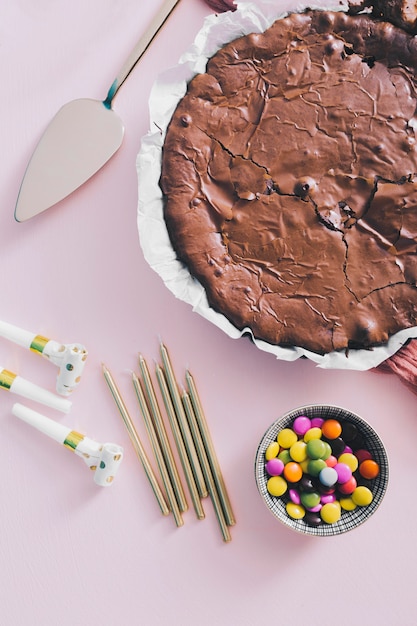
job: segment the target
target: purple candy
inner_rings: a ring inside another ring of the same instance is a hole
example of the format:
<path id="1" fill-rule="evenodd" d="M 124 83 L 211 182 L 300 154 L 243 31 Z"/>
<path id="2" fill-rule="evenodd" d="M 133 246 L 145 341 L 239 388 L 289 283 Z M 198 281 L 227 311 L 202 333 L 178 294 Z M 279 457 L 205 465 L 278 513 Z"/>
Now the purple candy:
<path id="1" fill-rule="evenodd" d="M 271 476 L 278 476 L 282 474 L 284 468 L 284 464 L 282 460 L 277 458 L 273 458 L 273 459 L 268 460 L 266 464 L 265 465 L 266 472 Z"/>
<path id="2" fill-rule="evenodd" d="M 337 463 L 334 468 L 337 473 L 338 477 L 338 478 L 337 482 L 341 484 L 342 484 L 348 481 L 352 476 L 352 471 L 349 466 L 343 463 Z"/>
<path id="3" fill-rule="evenodd" d="M 331 503 L 336 501 L 336 497 L 335 493 L 331 493 L 329 494 L 323 494 L 321 497 L 321 502 L 322 504 Z"/>
<path id="4" fill-rule="evenodd" d="M 321 428 L 322 424 L 324 423 L 324 419 L 323 418 L 315 417 L 317 418 L 312 418 L 311 422 L 311 426 L 312 428 L 314 427 Z"/>
<path id="5" fill-rule="evenodd" d="M 307 511 L 305 516 L 304 519 L 306 523 L 312 526 L 318 526 L 322 524 L 322 520 L 319 514 Z"/>
<path id="6" fill-rule="evenodd" d="M 296 504 L 300 504 L 301 502 L 301 500 L 299 492 L 295 489 L 289 489 L 289 496 L 292 502 Z"/>
<path id="7" fill-rule="evenodd" d="M 292 426 L 292 427 L 294 431 L 297 435 L 304 435 L 311 427 L 311 421 L 308 417 L 304 416 L 300 416 L 296 418 L 295 419 Z"/>

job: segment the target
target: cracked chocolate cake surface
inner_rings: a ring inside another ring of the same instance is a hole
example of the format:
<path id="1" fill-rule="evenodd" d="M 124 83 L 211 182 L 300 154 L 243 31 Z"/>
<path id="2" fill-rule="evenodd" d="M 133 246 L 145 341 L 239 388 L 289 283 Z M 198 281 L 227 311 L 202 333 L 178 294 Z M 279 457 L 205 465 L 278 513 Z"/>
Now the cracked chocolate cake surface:
<path id="1" fill-rule="evenodd" d="M 164 216 L 176 255 L 205 288 L 210 306 L 227 317 L 239 329 L 250 329 L 255 337 L 275 345 L 302 347 L 320 354 L 351 348 L 366 348 L 382 344 L 397 331 L 417 325 L 417 210 L 416 83 L 417 43 L 410 34 L 393 25 L 365 15 L 348 15 L 342 12 L 308 11 L 278 20 L 265 33 L 246 35 L 224 46 L 208 61 L 206 73 L 195 76 L 173 115 L 164 143 L 160 184 L 164 195 Z"/>

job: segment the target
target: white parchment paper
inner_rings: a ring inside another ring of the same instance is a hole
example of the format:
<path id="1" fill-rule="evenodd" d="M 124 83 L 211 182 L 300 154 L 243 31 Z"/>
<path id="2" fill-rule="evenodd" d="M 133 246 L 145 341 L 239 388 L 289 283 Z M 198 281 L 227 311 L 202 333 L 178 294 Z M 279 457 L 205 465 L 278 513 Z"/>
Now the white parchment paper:
<path id="1" fill-rule="evenodd" d="M 207 60 L 220 48 L 233 39 L 252 32 L 263 32 L 277 19 L 290 12 L 301 11 L 307 7 L 316 8 L 309 3 L 295 2 L 291 0 L 257 0 L 256 4 L 249 2 L 237 2 L 237 11 L 208 16 L 190 49 L 184 53 L 177 64 L 159 76 L 154 85 L 149 99 L 150 121 L 150 131 L 143 138 L 137 160 L 139 194 L 137 219 L 140 243 L 146 260 L 159 275 L 175 296 L 191 305 L 195 311 L 220 328 L 232 338 L 238 338 L 247 333 L 252 334 L 249 329 L 239 330 L 232 325 L 226 317 L 216 312 L 209 306 L 205 291 L 199 282 L 192 277 L 186 267 L 178 260 L 170 242 L 163 215 L 163 198 L 159 183 L 162 151 L 166 130 L 178 102 L 185 95 L 188 83 L 196 74 L 205 72 Z M 278 359 L 292 361 L 304 356 L 315 362 L 319 367 L 326 368 L 365 370 L 375 367 L 394 354 L 409 338 L 417 337 L 417 328 L 402 330 L 391 338 L 385 345 L 371 350 L 350 350 L 347 356 L 344 351 L 330 353 L 322 356 L 300 348 L 283 348 L 252 338 L 258 348 L 275 355 Z M 318 9 L 345 10 L 346 4 L 322 0 Z"/>

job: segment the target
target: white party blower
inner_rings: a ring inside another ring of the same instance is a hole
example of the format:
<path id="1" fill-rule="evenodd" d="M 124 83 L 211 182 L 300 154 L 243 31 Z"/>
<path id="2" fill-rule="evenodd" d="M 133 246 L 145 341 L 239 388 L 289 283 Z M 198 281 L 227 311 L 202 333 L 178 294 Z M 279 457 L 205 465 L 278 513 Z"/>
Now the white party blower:
<path id="1" fill-rule="evenodd" d="M 92 471 L 94 471 L 94 482 L 100 486 L 106 487 L 111 485 L 120 466 L 123 456 L 123 447 L 111 443 L 101 444 L 61 424 L 54 421 L 23 405 L 17 403 L 12 406 L 12 413 L 17 417 L 71 450 L 77 455 L 81 457 Z"/>
<path id="2" fill-rule="evenodd" d="M 33 400 L 54 409 L 67 413 L 70 411 L 72 404 L 70 400 L 61 397 L 39 386 L 0 366 L 0 387 L 27 399 Z"/>
<path id="3" fill-rule="evenodd" d="M 19 345 L 43 356 L 59 367 L 59 371 L 56 383 L 56 389 L 59 394 L 64 395 L 69 395 L 79 383 L 88 353 L 84 346 L 76 343 L 70 344 L 63 344 L 47 338 L 19 328 L 8 323 L 0 321 L 0 335 Z"/>

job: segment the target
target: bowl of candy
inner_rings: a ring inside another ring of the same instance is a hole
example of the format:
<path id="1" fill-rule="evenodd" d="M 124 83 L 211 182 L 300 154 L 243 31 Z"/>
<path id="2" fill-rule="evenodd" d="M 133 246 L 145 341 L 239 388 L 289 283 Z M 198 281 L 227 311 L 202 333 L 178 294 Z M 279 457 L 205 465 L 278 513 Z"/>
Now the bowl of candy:
<path id="1" fill-rule="evenodd" d="M 387 455 L 383 443 L 372 427 L 361 417 L 341 407 L 329 405 L 310 405 L 297 408 L 287 413 L 273 423 L 265 433 L 258 447 L 255 460 L 255 476 L 259 492 L 268 509 L 283 523 L 294 530 L 307 535 L 322 536 L 332 536 L 342 534 L 359 526 L 371 517 L 381 503 L 387 489 L 389 472 Z"/>

